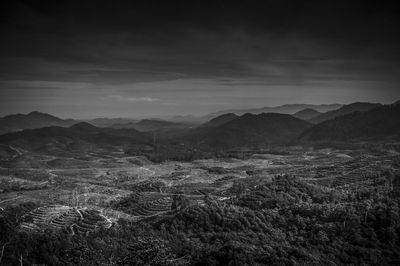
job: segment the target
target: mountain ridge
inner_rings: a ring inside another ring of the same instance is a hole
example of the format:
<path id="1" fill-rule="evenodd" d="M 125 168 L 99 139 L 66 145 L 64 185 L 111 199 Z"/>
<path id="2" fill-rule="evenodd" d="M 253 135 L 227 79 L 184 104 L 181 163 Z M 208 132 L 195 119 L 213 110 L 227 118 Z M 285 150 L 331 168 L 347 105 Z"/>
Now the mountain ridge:
<path id="1" fill-rule="evenodd" d="M 398 119 L 400 116 L 400 105 L 396 104 L 389 105 L 383 105 L 364 112 L 355 112 L 337 117 L 323 122 L 313 126 L 305 131 L 300 135 L 299 140 L 308 141 L 331 141 L 336 140 L 341 141 L 345 141 L 361 139 L 384 139 L 390 137 L 400 138 L 400 120 Z"/>
<path id="2" fill-rule="evenodd" d="M 286 104 L 273 107 L 266 107 L 246 109 L 235 109 L 218 111 L 205 116 L 206 117 L 208 116 L 212 118 L 220 115 L 226 113 L 233 113 L 238 115 L 242 115 L 248 113 L 256 114 L 265 113 L 274 113 L 293 114 L 297 112 L 307 108 L 311 108 L 317 111 L 322 112 L 326 112 L 332 110 L 337 109 L 343 106 L 343 104 L 322 104 L 318 105 L 310 104 Z"/>

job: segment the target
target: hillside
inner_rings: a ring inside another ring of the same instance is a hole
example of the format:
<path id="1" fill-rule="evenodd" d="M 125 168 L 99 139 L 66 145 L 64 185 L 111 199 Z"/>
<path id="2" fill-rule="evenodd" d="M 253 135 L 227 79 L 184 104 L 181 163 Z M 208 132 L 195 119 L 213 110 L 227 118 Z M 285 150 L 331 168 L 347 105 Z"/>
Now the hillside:
<path id="1" fill-rule="evenodd" d="M 71 119 L 66 120 L 44 113 L 39 112 L 35 111 L 28 114 L 18 114 L 8 115 L 4 117 L 0 118 L 0 134 L 3 134 L 11 132 L 18 131 L 26 129 L 32 129 L 51 126 L 67 127 L 77 122 Z"/>
<path id="2" fill-rule="evenodd" d="M 306 108 L 293 114 L 293 116 L 306 121 L 311 119 L 317 116 L 322 114 L 322 113 L 310 108 Z"/>
<path id="3" fill-rule="evenodd" d="M 201 126 L 204 127 L 216 127 L 227 123 L 239 117 L 239 116 L 233 113 L 227 113 L 212 119 L 206 123 Z"/>
<path id="4" fill-rule="evenodd" d="M 324 113 L 309 120 L 312 123 L 316 124 L 335 118 L 343 115 L 350 114 L 357 111 L 361 112 L 368 111 L 374 108 L 381 106 L 381 104 L 377 103 L 358 102 L 347 105 L 341 107 L 341 108 Z"/>
<path id="5" fill-rule="evenodd" d="M 384 139 L 388 137 L 394 137 L 398 138 L 400 135 L 400 105 L 392 104 L 394 105 L 384 105 L 365 112 L 356 112 L 323 122 L 314 126 L 303 133 L 299 139 L 309 141 L 332 140 L 338 140 L 343 141 L 361 139 Z"/>
<path id="6" fill-rule="evenodd" d="M 265 113 L 257 115 L 251 114 L 246 114 L 220 126 L 212 128 L 200 129 L 195 134 L 191 135 L 192 139 L 196 139 L 198 143 L 212 147 L 225 148 L 235 148 L 239 147 L 244 148 L 256 148 L 267 147 L 271 145 L 279 145 L 288 143 L 312 124 L 287 114 Z"/>
<path id="7" fill-rule="evenodd" d="M 121 146 L 125 147 L 135 144 L 145 144 L 150 142 L 150 136 L 146 133 L 139 132 L 134 129 L 123 129 L 99 128 L 85 122 L 81 122 L 68 128 L 55 126 L 53 127 L 45 127 L 37 129 L 29 129 L 17 132 L 10 133 L 0 136 L 0 143 L 12 145 L 27 150 L 51 154 L 63 154 L 68 155 L 69 152 L 74 151 L 84 150 L 89 147 L 112 147 Z"/>

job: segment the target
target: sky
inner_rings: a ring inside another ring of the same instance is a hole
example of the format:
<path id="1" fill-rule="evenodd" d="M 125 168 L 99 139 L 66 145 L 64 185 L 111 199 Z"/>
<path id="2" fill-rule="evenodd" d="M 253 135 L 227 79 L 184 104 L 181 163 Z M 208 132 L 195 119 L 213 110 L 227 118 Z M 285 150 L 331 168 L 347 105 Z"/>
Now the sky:
<path id="1" fill-rule="evenodd" d="M 210 1 L 154 1 L 78 1 L 4 0 L 0 12 L 0 116 L 15 113 L 26 113 L 36 110 L 67 118 L 120 117 L 151 117 L 171 115 L 202 115 L 219 110 L 263 107 L 294 103 L 324 104 L 363 101 L 390 103 L 400 99 L 400 5 L 389 1 L 326 1 L 320 0 Z"/>

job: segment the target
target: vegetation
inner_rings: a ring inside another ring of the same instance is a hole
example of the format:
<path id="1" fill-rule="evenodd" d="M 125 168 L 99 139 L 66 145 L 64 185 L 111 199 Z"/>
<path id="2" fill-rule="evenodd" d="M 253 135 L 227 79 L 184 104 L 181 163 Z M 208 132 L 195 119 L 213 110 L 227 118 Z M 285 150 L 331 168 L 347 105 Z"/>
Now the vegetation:
<path id="1" fill-rule="evenodd" d="M 350 186 L 347 190 L 330 188 L 311 184 L 292 176 L 277 176 L 270 181 L 239 179 L 229 191 L 230 198 L 226 201 L 219 201 L 210 196 L 205 196 L 203 205 L 189 203 L 184 196 L 174 197 L 172 204 L 174 211 L 162 216 L 132 223 L 121 220 L 109 230 L 98 230 L 86 236 L 58 231 L 49 230 L 43 233 L 26 233 L 18 230 L 19 218 L 24 212 L 23 207 L 15 208 L 7 208 L 0 214 L 0 248 L 4 250 L 0 261 L 5 265 L 14 265 L 21 261 L 25 264 L 69 265 L 74 264 L 97 265 L 339 265 L 347 264 L 358 265 L 394 265 L 400 263 L 400 178 L 398 172 L 388 171 L 376 176 L 371 183 L 360 188 Z M 119 204 L 125 208 L 141 210 L 139 193 Z M 160 206 L 166 206 L 163 200 L 157 200 L 147 210 L 159 211 Z"/>

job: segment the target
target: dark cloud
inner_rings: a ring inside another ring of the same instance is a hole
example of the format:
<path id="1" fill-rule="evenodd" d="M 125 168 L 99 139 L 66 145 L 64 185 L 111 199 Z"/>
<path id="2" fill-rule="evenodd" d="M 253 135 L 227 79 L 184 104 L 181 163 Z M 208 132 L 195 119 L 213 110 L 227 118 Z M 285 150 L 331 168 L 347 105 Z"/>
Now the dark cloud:
<path id="1" fill-rule="evenodd" d="M 140 114 L 171 112 L 201 113 L 207 110 L 204 98 L 219 98 L 210 108 L 219 109 L 217 105 L 238 105 L 240 97 L 249 105 L 273 105 L 286 102 L 298 102 L 299 95 L 317 102 L 349 101 L 363 99 L 393 101 L 400 96 L 399 85 L 400 36 L 397 32 L 400 27 L 400 9 L 397 3 L 386 1 L 291 1 L 287 0 L 253 1 L 108 1 L 31 1 L 5 1 L 0 12 L 0 75 L 2 99 L 12 99 L 8 108 L 3 107 L 2 113 L 52 106 L 51 110 L 64 115 L 100 115 L 101 110 L 113 111 L 102 115 L 127 115 L 133 111 Z M 87 105 L 68 111 L 68 100 L 76 97 L 80 92 Z M 124 107 L 143 101 L 142 106 L 123 109 L 114 107 L 123 96 L 135 100 L 123 102 Z M 111 105 L 106 108 L 100 108 L 99 103 Z M 61 105 L 66 106 L 60 112 L 55 108 Z M 156 107 L 155 103 L 169 107 Z M 22 97 L 24 91 L 29 97 Z M 145 101 L 153 98 L 159 101 Z"/>

